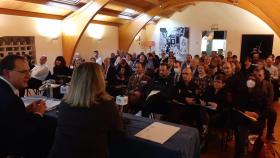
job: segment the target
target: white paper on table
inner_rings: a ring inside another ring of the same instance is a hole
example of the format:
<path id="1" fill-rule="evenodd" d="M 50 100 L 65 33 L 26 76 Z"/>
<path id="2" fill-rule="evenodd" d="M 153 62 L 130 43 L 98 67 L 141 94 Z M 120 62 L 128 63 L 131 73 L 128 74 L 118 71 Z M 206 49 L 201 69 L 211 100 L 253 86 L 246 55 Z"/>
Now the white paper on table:
<path id="1" fill-rule="evenodd" d="M 156 90 L 152 90 L 147 97 L 147 99 L 151 96 L 156 94 L 160 92 L 161 91 Z"/>
<path id="2" fill-rule="evenodd" d="M 26 107 L 32 103 L 33 102 L 40 100 L 44 100 L 46 103 L 47 108 L 46 110 L 48 111 L 52 110 L 58 106 L 56 105 L 59 105 L 61 101 L 59 100 L 55 100 L 49 99 L 45 100 L 44 98 L 33 98 L 30 97 L 26 98 L 22 98 L 23 101 L 25 106 Z"/>
<path id="3" fill-rule="evenodd" d="M 148 140 L 158 143 L 163 144 L 171 137 L 181 128 L 157 122 L 155 122 L 150 125 L 136 134 L 134 135 L 137 137 Z"/>
<path id="4" fill-rule="evenodd" d="M 56 88 L 60 86 L 60 84 L 50 84 L 51 86 L 51 88 Z"/>
<path id="5" fill-rule="evenodd" d="M 46 101 L 47 111 L 50 111 L 56 108 L 57 106 L 58 105 L 62 102 L 59 100 L 53 100 L 49 99 L 47 100 Z"/>
<path id="6" fill-rule="evenodd" d="M 25 107 L 26 107 L 32 103 L 33 102 L 38 101 L 43 99 L 41 98 L 33 98 L 29 97 L 27 98 L 21 98 L 24 103 Z"/>

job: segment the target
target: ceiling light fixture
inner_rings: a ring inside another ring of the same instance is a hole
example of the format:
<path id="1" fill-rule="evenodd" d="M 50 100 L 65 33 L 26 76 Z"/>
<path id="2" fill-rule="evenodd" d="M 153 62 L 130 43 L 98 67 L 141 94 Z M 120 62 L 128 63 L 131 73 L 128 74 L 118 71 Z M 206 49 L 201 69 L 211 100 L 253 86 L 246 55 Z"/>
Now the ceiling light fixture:
<path id="1" fill-rule="evenodd" d="M 239 4 L 239 0 L 231 0 L 234 5 L 235 5 Z"/>

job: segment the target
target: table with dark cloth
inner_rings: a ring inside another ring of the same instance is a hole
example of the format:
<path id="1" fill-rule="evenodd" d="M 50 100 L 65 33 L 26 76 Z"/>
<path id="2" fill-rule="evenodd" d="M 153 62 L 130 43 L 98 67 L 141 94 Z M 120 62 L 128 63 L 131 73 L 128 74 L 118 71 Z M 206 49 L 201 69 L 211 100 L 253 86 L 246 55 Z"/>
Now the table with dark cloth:
<path id="1" fill-rule="evenodd" d="M 134 135 L 155 121 L 150 119 L 137 116 L 125 113 L 121 113 L 123 118 L 126 130 L 126 136 L 124 140 L 122 140 L 121 144 L 110 146 L 110 158 L 200 158 L 200 149 L 199 134 L 197 129 L 167 122 L 161 122 L 163 123 L 180 127 L 180 130 L 177 132 L 163 144 L 161 144 L 135 137 Z M 56 111 L 52 111 L 46 114 L 53 117 L 57 117 Z"/>
<path id="2" fill-rule="evenodd" d="M 163 123 L 180 127 L 180 130 L 176 133 L 163 144 L 156 143 L 139 138 L 135 137 L 134 135 L 155 121 L 147 118 L 139 117 L 134 115 L 123 113 L 122 115 L 125 121 L 126 133 L 126 138 L 123 142 L 122 141 L 123 145 L 111 148 L 111 157 L 114 158 L 200 158 L 200 150 L 199 135 L 197 129 L 167 122 L 161 122 Z"/>

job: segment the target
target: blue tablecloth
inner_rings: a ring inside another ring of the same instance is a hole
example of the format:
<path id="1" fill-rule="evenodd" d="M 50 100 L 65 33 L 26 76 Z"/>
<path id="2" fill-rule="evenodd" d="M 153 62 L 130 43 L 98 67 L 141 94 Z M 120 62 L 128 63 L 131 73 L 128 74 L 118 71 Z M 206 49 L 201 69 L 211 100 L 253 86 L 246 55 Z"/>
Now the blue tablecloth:
<path id="1" fill-rule="evenodd" d="M 197 129 L 167 122 L 161 122 L 163 123 L 180 127 L 180 130 L 163 144 L 160 144 L 135 137 L 134 135 L 149 125 L 154 122 L 154 120 L 123 113 L 123 117 L 127 120 L 125 124 L 127 137 L 123 143 L 124 144 L 119 146 L 111 148 L 111 157 L 116 158 L 200 158 L 200 150 L 199 135 Z"/>
<path id="2" fill-rule="evenodd" d="M 147 118 L 139 117 L 134 115 L 123 113 L 122 115 L 124 119 L 126 131 L 126 137 L 120 144 L 110 147 L 110 158 L 200 158 L 200 149 L 199 134 L 197 129 L 167 122 L 161 122 L 163 123 L 180 127 L 180 130 L 163 144 L 160 144 L 146 140 L 135 137 L 134 135 L 155 121 Z M 57 117 L 57 112 L 55 110 L 47 113 L 48 116 Z"/>

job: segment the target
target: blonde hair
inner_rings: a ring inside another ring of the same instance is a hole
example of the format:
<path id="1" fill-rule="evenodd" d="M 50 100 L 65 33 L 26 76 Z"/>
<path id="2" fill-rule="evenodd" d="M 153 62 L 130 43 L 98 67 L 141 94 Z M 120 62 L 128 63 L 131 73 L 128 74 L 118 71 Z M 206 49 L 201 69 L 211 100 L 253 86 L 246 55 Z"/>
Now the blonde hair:
<path id="1" fill-rule="evenodd" d="M 106 92 L 105 81 L 102 69 L 98 64 L 90 62 L 86 62 L 84 63 L 83 63 L 75 69 L 72 76 L 71 83 L 68 94 L 64 97 L 65 102 L 69 104 L 70 106 L 75 107 L 88 107 L 88 108 L 103 101 L 107 101 L 112 100 L 113 97 L 111 96 Z"/>

